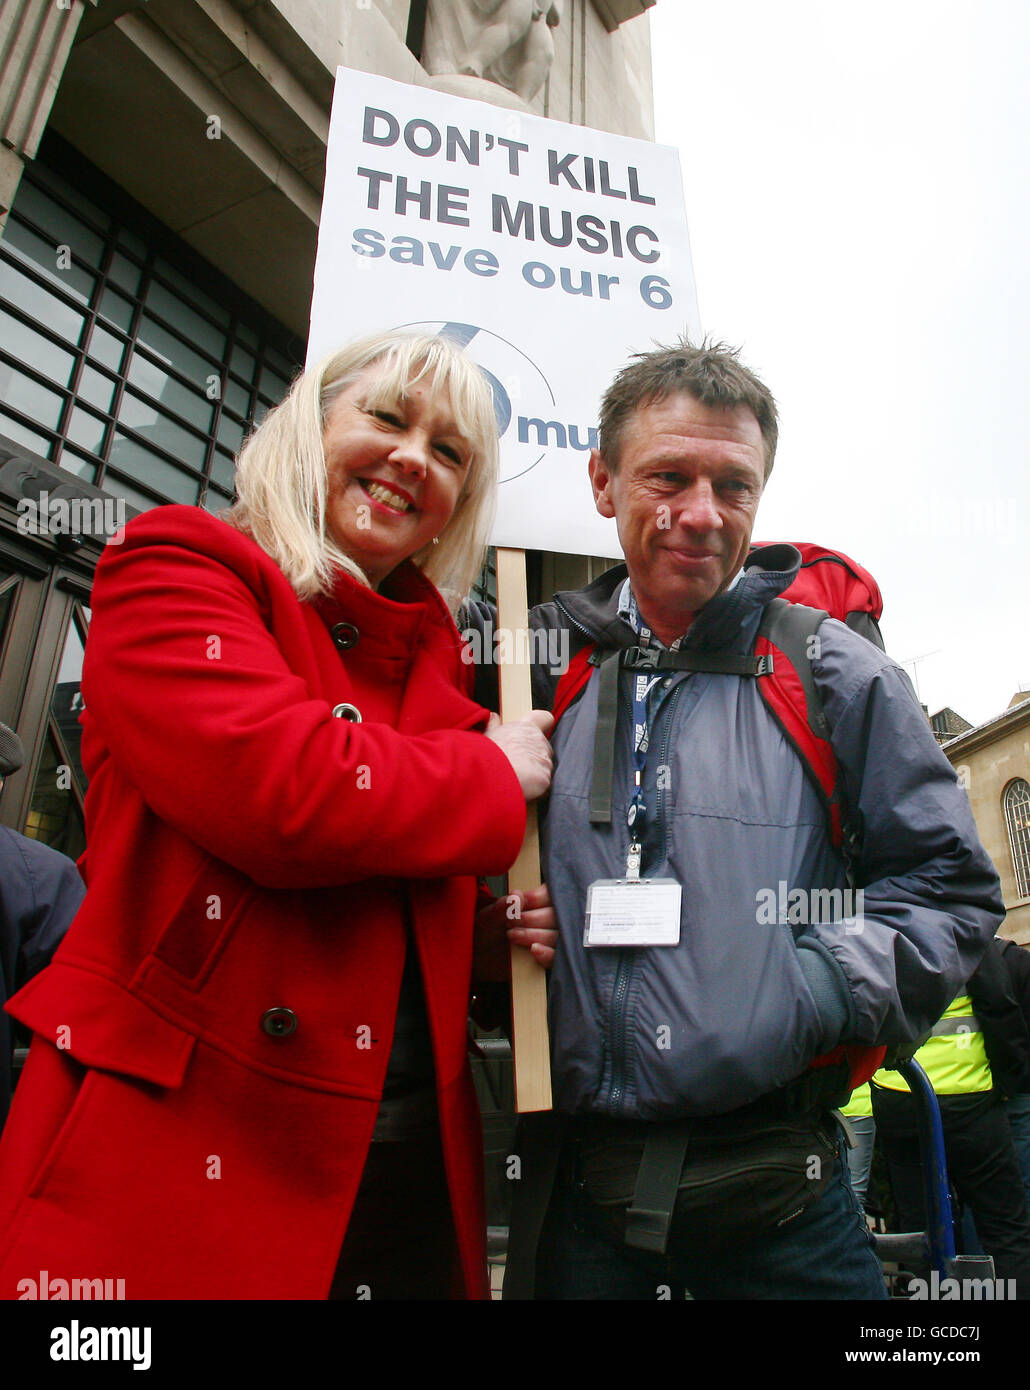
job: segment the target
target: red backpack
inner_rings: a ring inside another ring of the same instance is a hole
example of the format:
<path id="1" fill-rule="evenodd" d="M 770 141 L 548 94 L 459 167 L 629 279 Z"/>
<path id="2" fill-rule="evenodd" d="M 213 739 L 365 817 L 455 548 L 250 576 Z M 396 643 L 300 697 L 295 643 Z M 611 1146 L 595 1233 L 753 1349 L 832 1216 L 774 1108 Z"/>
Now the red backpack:
<path id="1" fill-rule="evenodd" d="M 832 844 L 842 852 L 850 884 L 858 845 L 844 814 L 837 763 L 829 739 L 830 730 L 811 671 L 812 643 L 824 618 L 835 617 L 883 649 L 878 623 L 882 610 L 882 597 L 875 579 L 846 555 L 809 543 L 790 543 L 802 554 L 802 566 L 794 582 L 766 607 L 746 674 L 754 675 L 766 706 L 797 753 L 824 807 Z M 558 683 L 552 707 L 556 724 L 582 691 L 605 655 L 595 643 L 588 643 L 577 651 Z M 842 1044 L 810 1063 L 813 1068 L 848 1062 L 852 1090 L 865 1082 L 882 1063 L 887 1048 Z M 709 658 L 702 663 L 705 670 L 742 674 L 739 657 L 723 666 Z M 752 553 L 772 543 L 752 545 Z"/>

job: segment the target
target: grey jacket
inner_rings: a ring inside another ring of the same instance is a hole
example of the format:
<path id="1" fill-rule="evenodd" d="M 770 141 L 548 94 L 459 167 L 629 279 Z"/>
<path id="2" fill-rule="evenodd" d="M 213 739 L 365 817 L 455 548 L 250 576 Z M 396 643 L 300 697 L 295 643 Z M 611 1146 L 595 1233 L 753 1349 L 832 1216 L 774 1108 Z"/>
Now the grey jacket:
<path id="1" fill-rule="evenodd" d="M 831 618 L 821 625 L 812 664 L 844 779 L 849 821 L 862 840 L 855 877 L 865 896 L 860 916 L 839 892 L 848 886 L 841 858 L 830 843 L 824 811 L 798 757 L 767 710 L 754 680 L 715 674 L 674 673 L 652 725 L 644 786 L 648 812 L 642 874 L 677 879 L 683 885 L 680 941 L 676 947 L 586 948 L 582 940 L 588 885 L 625 873 L 632 772 L 630 672 L 621 672 L 611 826 L 591 826 L 588 816 L 598 685 L 596 673 L 555 731 L 556 771 L 544 822 L 541 856 L 562 932 L 548 991 L 556 1110 L 655 1120 L 722 1113 L 750 1102 L 799 1076 L 815 1058 L 841 1041 L 872 1044 L 910 1041 L 931 1026 L 972 973 L 1004 913 L 998 877 L 978 838 L 966 794 L 939 748 L 904 673 L 874 645 Z M 801 557 L 789 546 L 762 554 L 735 587 L 710 602 L 694 622 L 683 647 L 749 653 L 765 604 L 794 580 Z M 572 651 L 588 640 L 610 647 L 636 645 L 636 635 L 616 614 L 625 568 L 619 565 L 584 590 L 563 594 L 532 612 L 533 627 L 569 631 Z M 534 671 L 534 703 L 550 708 L 559 672 L 539 664 Z"/>

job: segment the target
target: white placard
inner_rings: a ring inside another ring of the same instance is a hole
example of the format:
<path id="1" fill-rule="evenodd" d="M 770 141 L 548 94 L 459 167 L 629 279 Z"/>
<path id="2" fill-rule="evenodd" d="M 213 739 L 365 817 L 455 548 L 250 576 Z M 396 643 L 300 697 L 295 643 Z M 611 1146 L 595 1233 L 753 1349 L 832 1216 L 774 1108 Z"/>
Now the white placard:
<path id="1" fill-rule="evenodd" d="M 632 353 L 697 332 L 698 320 L 678 156 L 676 149 L 545 119 L 343 68 L 337 71 L 312 303 L 309 362 L 356 336 L 404 325 L 420 325 L 458 337 L 491 379 L 501 432 L 501 486 L 493 544 L 616 557 L 620 552 L 613 523 L 596 515 L 587 474 L 601 394 Z"/>

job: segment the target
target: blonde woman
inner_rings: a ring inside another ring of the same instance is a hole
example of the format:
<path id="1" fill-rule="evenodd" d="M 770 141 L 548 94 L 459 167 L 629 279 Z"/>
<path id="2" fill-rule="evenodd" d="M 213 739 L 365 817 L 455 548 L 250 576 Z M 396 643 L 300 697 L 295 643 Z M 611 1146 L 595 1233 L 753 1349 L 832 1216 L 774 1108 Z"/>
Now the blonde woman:
<path id="1" fill-rule="evenodd" d="M 245 446 L 238 465 L 238 503 L 223 521 L 192 507 L 161 507 L 132 522 L 98 567 L 84 671 L 83 759 L 88 772 L 86 899 L 53 965 L 17 996 L 11 1009 L 36 1035 L 0 1152 L 0 1296 L 18 1298 L 25 1274 L 120 1276 L 128 1298 L 485 1297 L 480 1127 L 465 1054 L 477 876 L 504 871 L 518 852 L 527 802 L 548 787 L 547 715 L 499 727 L 468 697 L 468 668 L 449 609 L 465 595 L 481 559 L 496 488 L 496 431 L 489 391 L 479 371 L 443 339 L 390 335 L 353 344 L 304 374 Z M 515 937 L 545 961 L 553 954 L 553 920 L 546 906 L 526 914 Z"/>

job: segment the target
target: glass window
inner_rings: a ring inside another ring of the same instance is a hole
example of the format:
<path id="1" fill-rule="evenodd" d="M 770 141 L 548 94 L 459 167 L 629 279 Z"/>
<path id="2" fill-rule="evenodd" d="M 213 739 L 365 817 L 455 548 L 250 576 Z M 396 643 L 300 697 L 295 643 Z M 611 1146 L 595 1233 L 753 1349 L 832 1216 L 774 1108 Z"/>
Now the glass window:
<path id="1" fill-rule="evenodd" d="M 147 253 L 147 246 L 143 239 L 128 229 L 123 227 L 118 234 L 118 245 L 133 254 L 142 261 L 146 259 Z"/>
<path id="2" fill-rule="evenodd" d="M 264 352 L 264 361 L 283 378 L 288 381 L 294 376 L 297 369 L 280 353 L 273 348 L 266 345 Z"/>
<path id="3" fill-rule="evenodd" d="M 211 479 L 222 486 L 231 493 L 234 487 L 235 462 L 216 449 L 213 457 L 211 467 Z"/>
<path id="4" fill-rule="evenodd" d="M 127 380 L 194 425 L 205 433 L 210 433 L 213 413 L 213 402 L 173 379 L 139 352 L 135 352 L 130 362 Z"/>
<path id="5" fill-rule="evenodd" d="M 103 365 L 115 371 L 120 371 L 125 348 L 124 341 L 103 328 L 98 324 L 94 324 L 87 350 L 88 355 Z"/>
<path id="6" fill-rule="evenodd" d="M 202 505 L 211 514 L 220 516 L 232 506 L 232 498 L 226 496 L 210 487 Z"/>
<path id="7" fill-rule="evenodd" d="M 227 328 L 230 322 L 230 315 L 227 309 L 202 291 L 190 278 L 182 274 L 165 259 L 157 256 L 154 262 L 154 271 L 168 284 L 219 324 Z"/>
<path id="8" fill-rule="evenodd" d="M 256 364 L 256 360 L 253 355 L 246 351 L 237 343 L 232 350 L 230 362 L 231 369 L 248 383 L 253 383 Z"/>
<path id="9" fill-rule="evenodd" d="M 10 216 L 4 230 L 2 245 L 6 251 L 14 250 L 17 254 L 18 259 L 31 262 L 51 278 L 56 277 L 56 252 L 52 243 L 19 222 L 16 217 Z"/>
<path id="10" fill-rule="evenodd" d="M 82 370 L 78 385 L 78 396 L 103 411 L 109 412 L 112 406 L 115 384 L 113 380 L 89 365 L 85 365 Z"/>
<path id="11" fill-rule="evenodd" d="M 99 310 L 104 316 L 118 327 L 127 332 L 131 329 L 134 307 L 131 302 L 109 286 L 104 292 L 100 300 Z"/>
<path id="12" fill-rule="evenodd" d="M 122 209 L 110 216 L 37 160 L 26 166 L 0 251 L 0 302 L 8 301 L 11 312 L 0 311 L 0 432 L 120 496 L 136 510 L 146 510 L 158 501 L 196 502 L 200 488 L 208 487 L 218 510 L 232 497 L 235 456 L 252 426 L 285 391 L 294 371 L 289 355 L 293 338 L 272 326 L 256 305 L 250 308 L 188 252 L 177 258 L 172 239 L 161 240 L 163 255 L 155 255 L 147 218 L 121 226 Z M 91 189 L 89 167 L 76 156 L 70 176 Z M 72 250 L 68 269 L 61 269 L 59 248 Z"/>
<path id="13" fill-rule="evenodd" d="M 34 369 L 43 373 L 63 387 L 69 384 L 75 359 L 71 353 L 55 345 L 38 333 L 0 309 L 0 345 L 10 355 L 32 365 Z"/>
<path id="14" fill-rule="evenodd" d="M 101 455 L 105 426 L 105 422 L 99 419 L 84 408 L 75 408 L 66 429 L 66 435 L 69 440 L 97 455 Z"/>
<path id="15" fill-rule="evenodd" d="M 23 181 L 19 186 L 15 205 L 18 217 L 24 217 L 46 231 L 58 245 L 67 245 L 80 260 L 99 267 L 103 256 L 104 240 L 90 229 L 76 216 L 62 207 L 45 192 L 30 181 Z M 105 223 L 109 220 L 95 209 L 97 221 Z"/>
<path id="16" fill-rule="evenodd" d="M 57 264 L 56 273 L 52 278 L 70 295 L 79 300 L 87 307 L 92 301 L 96 287 L 97 277 L 92 273 L 83 269 L 73 261 L 63 258 Z"/>
<path id="17" fill-rule="evenodd" d="M 87 460 L 70 447 L 66 446 L 62 450 L 60 458 L 60 468 L 90 483 L 95 484 L 97 473 L 97 465 L 95 460 Z"/>
<path id="18" fill-rule="evenodd" d="M 44 197 L 49 192 L 51 202 L 58 197 L 81 214 L 85 221 L 92 224 L 102 232 L 111 226 L 110 216 L 76 187 L 71 184 L 61 175 L 44 164 L 39 163 L 32 166 L 33 179 L 44 186 Z"/>
<path id="19" fill-rule="evenodd" d="M 274 405 L 278 403 L 286 393 L 289 384 L 286 379 L 273 371 L 266 365 L 262 367 L 259 388 L 263 396 L 268 397 Z"/>
<path id="20" fill-rule="evenodd" d="M 84 316 L 35 283 L 10 263 L 0 260 L 0 296 L 74 345 L 78 344 L 82 331 Z"/>
<path id="21" fill-rule="evenodd" d="M 104 477 L 102 485 L 105 492 L 116 498 L 121 498 L 131 507 L 140 513 L 151 509 L 158 504 L 154 499 L 133 487 L 126 479 L 111 471 L 106 471 Z"/>
<path id="22" fill-rule="evenodd" d="M 58 426 L 64 398 L 57 393 L 46 388 L 27 376 L 0 362 L 0 399 L 10 407 L 29 417 L 38 424 L 55 430 Z"/>
<path id="23" fill-rule="evenodd" d="M 173 421 L 163 413 L 126 391 L 122 399 L 118 417 L 120 422 L 145 435 L 152 441 L 182 462 L 199 469 L 203 467 L 207 453 L 206 441 L 194 435 Z"/>
<path id="24" fill-rule="evenodd" d="M 208 376 L 218 371 L 217 366 L 188 347 L 178 338 L 144 313 L 141 318 L 137 338 L 157 357 L 201 388 L 205 388 Z"/>
<path id="25" fill-rule="evenodd" d="M 224 388 L 223 399 L 224 405 L 242 417 L 246 417 L 249 411 L 251 393 L 229 379 Z"/>
<path id="26" fill-rule="evenodd" d="M 1017 894 L 1021 897 L 1030 897 L 1030 784 L 1025 779 L 1017 778 L 1006 787 L 1003 796 L 1003 809 L 1016 882 Z"/>
<path id="27" fill-rule="evenodd" d="M 66 262 L 51 243 L 19 223 L 16 218 L 10 217 L 4 232 L 3 245 L 6 250 L 14 252 L 19 260 L 29 262 L 53 282 L 88 304 L 95 288 L 96 277 L 73 262 Z"/>
<path id="28" fill-rule="evenodd" d="M 80 756 L 81 730 L 79 719 L 83 706 L 81 684 L 84 650 L 83 638 L 73 614 L 62 654 L 51 706 L 51 712 L 60 740 L 69 756 L 69 765 L 80 789 L 84 794 L 87 784 Z"/>
<path id="29" fill-rule="evenodd" d="M 42 841 L 74 859 L 82 853 L 85 842 L 81 812 L 75 795 L 69 786 L 68 769 L 74 766 L 67 764 L 52 731 L 47 738 L 40 763 L 25 831 L 27 836 Z"/>
<path id="30" fill-rule="evenodd" d="M 197 499 L 199 482 L 149 450 L 141 443 L 116 430 L 109 457 L 111 464 L 168 500 L 183 503 L 195 503 Z"/>
<path id="31" fill-rule="evenodd" d="M 0 410 L 0 433 L 15 442 L 36 451 L 45 458 L 51 458 L 52 443 L 48 438 L 35 432 L 4 412 Z"/>
<path id="32" fill-rule="evenodd" d="M 135 262 L 116 252 L 112 258 L 108 273 L 108 277 L 131 295 L 137 295 L 142 276 L 140 267 Z"/>
<path id="33" fill-rule="evenodd" d="M 242 444 L 244 433 L 243 427 L 235 422 L 231 417 L 223 414 L 219 422 L 217 433 L 218 442 L 234 454 L 238 452 Z"/>
<path id="34" fill-rule="evenodd" d="M 0 591 L 0 651 L 2 651 L 9 617 L 13 607 L 14 598 L 19 586 L 17 580 L 10 580 Z"/>
<path id="35" fill-rule="evenodd" d="M 226 350 L 226 335 L 155 280 L 150 284 L 146 297 L 147 310 L 160 316 L 192 343 L 219 359 L 223 358 Z"/>

